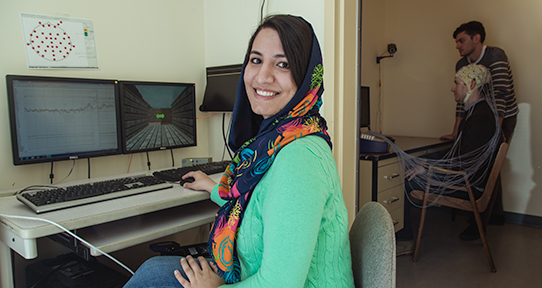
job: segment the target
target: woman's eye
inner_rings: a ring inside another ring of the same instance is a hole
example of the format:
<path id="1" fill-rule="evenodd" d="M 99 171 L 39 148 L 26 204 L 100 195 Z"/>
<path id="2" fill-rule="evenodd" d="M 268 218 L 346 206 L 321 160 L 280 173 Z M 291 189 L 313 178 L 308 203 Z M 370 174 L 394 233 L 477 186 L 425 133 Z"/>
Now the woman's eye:
<path id="1" fill-rule="evenodd" d="M 254 64 L 259 64 L 261 63 L 261 59 L 257 58 L 253 58 L 249 61 Z"/>
<path id="2" fill-rule="evenodd" d="M 278 66 L 281 68 L 289 68 L 289 64 L 286 62 L 281 62 L 277 64 L 279 65 Z"/>

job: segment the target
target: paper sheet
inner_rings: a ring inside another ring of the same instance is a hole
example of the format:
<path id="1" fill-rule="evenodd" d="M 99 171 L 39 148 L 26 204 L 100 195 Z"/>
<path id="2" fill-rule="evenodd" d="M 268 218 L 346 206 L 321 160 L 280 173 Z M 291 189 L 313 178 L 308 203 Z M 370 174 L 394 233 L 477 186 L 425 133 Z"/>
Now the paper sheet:
<path id="1" fill-rule="evenodd" d="M 21 13 L 20 16 L 24 41 L 24 47 L 26 52 L 28 68 L 33 69 L 52 69 L 61 68 L 84 69 L 99 69 L 98 62 L 94 29 L 92 20 L 77 19 L 60 17 Z"/>

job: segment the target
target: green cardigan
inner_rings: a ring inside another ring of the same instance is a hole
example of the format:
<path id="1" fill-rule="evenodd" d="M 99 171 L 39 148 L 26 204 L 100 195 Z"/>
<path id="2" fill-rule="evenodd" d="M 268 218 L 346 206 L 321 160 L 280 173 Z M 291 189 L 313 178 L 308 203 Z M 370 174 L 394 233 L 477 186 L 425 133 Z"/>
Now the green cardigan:
<path id="1" fill-rule="evenodd" d="M 306 136 L 287 145 L 278 154 L 272 165 L 254 190 L 242 221 L 237 242 L 237 250 L 241 267 L 241 282 L 221 287 L 353 287 L 353 280 L 348 232 L 348 218 L 335 163 L 328 144 L 319 136 Z M 218 195 L 218 186 L 215 186 L 210 198 L 219 205 L 226 203 Z"/>

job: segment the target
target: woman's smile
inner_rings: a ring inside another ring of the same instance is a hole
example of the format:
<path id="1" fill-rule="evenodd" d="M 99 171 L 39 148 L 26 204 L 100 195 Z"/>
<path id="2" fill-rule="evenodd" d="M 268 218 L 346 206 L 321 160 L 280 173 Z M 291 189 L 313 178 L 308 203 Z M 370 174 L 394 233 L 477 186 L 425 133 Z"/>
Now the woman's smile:
<path id="1" fill-rule="evenodd" d="M 279 37 L 278 33 L 274 30 L 270 28 L 263 28 L 257 35 L 254 40 L 253 46 L 249 56 L 249 60 L 245 68 L 244 81 L 247 94 L 252 110 L 255 114 L 262 115 L 265 119 L 273 116 L 280 112 L 289 102 L 293 97 L 297 91 L 297 87 L 293 79 L 292 74 Z"/>

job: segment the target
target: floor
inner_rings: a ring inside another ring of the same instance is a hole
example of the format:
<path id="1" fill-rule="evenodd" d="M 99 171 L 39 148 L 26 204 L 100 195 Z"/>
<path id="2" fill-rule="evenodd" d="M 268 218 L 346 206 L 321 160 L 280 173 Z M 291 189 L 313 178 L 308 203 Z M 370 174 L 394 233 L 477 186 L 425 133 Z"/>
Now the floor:
<path id="1" fill-rule="evenodd" d="M 461 241 L 458 236 L 467 225 L 467 215 L 457 215 L 455 222 L 451 222 L 451 216 L 449 208 L 432 208 L 428 210 L 422 237 L 418 261 L 412 262 L 412 255 L 397 256 L 397 288 L 412 287 L 460 287 L 464 288 L 473 287 L 542 287 L 542 229 L 521 225 L 506 223 L 501 226 L 491 225 L 487 227 L 487 238 L 497 271 L 495 274 L 491 272 L 480 240 L 472 241 Z M 413 209 L 413 218 L 415 223 L 419 222 L 420 209 Z"/>

